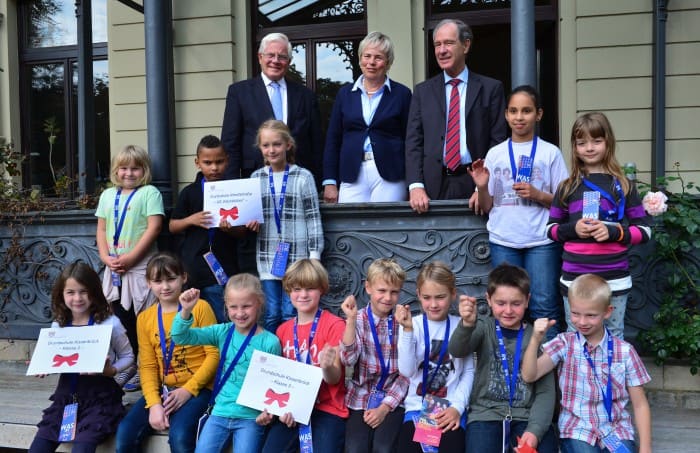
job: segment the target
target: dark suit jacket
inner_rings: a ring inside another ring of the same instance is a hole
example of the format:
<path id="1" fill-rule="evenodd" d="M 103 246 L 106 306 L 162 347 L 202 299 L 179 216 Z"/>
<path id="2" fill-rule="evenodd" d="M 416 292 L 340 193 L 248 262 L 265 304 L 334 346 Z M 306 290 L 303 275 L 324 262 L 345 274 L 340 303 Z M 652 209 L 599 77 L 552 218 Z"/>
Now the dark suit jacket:
<path id="1" fill-rule="evenodd" d="M 263 157 L 256 145 L 256 137 L 259 126 L 268 119 L 274 119 L 274 113 L 262 77 L 259 76 L 229 85 L 221 134 L 222 143 L 229 156 L 229 164 L 226 175 L 227 179 L 247 177 L 255 170 L 263 166 Z M 318 104 L 315 94 L 306 87 L 286 79 L 287 89 L 287 123 L 296 142 L 296 163 L 311 171 L 320 186 L 322 159 L 322 149 L 320 116 Z"/>
<path id="2" fill-rule="evenodd" d="M 328 129 L 324 152 L 323 179 L 333 179 L 339 182 L 353 182 L 357 180 L 363 157 L 363 148 L 365 137 L 369 134 L 373 149 L 375 162 L 380 175 L 385 180 L 393 182 L 404 180 L 405 145 L 406 127 L 410 105 L 411 93 L 406 86 L 390 80 L 390 89 L 385 89 L 376 111 L 369 126 L 365 124 L 362 113 L 361 93 L 360 89 L 352 91 L 353 84 L 348 84 L 342 87 L 336 96 Z"/>
<path id="3" fill-rule="evenodd" d="M 446 102 L 444 76 L 442 72 L 436 76 L 416 86 L 412 98 L 406 140 L 406 185 L 420 182 L 424 184 L 428 196 L 432 199 L 438 199 L 442 180 L 444 141 L 446 126 Z M 464 102 L 467 128 L 467 146 L 474 161 L 485 156 L 489 149 L 507 138 L 507 124 L 505 120 L 505 102 L 503 85 L 500 81 L 469 71 L 467 90 Z M 468 174 L 462 177 L 472 179 Z"/>

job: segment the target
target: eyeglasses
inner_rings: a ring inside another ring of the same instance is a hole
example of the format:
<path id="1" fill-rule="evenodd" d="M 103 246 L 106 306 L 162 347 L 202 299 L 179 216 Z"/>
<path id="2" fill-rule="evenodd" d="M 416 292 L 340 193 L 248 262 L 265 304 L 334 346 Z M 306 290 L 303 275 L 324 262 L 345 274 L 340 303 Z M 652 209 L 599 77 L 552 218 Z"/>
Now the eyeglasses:
<path id="1" fill-rule="evenodd" d="M 290 61 L 290 56 L 285 54 L 280 54 L 274 53 L 268 52 L 270 53 L 263 53 L 262 56 L 267 60 L 272 61 L 276 59 L 281 62 L 286 62 Z"/>

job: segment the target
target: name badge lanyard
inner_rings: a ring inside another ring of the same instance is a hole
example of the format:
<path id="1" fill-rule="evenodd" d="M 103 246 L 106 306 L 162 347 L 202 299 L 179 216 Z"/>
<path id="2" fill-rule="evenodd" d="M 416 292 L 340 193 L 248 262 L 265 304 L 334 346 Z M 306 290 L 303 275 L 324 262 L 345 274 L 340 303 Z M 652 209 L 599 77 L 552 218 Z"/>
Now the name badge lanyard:
<path id="1" fill-rule="evenodd" d="M 521 326 L 518 333 L 514 355 L 512 371 L 509 367 L 503 334 L 498 320 L 495 320 L 495 328 L 500 354 L 500 358 L 506 382 L 509 388 L 509 409 L 512 408 L 515 394 L 517 387 L 517 382 L 520 368 L 521 354 L 521 350 L 524 334 L 524 329 L 522 325 Z"/>
<path id="2" fill-rule="evenodd" d="M 376 386 L 376 390 L 380 392 L 382 391 L 390 370 L 391 353 L 389 356 L 386 363 L 384 361 L 381 344 L 378 337 L 377 330 L 371 310 L 371 308 L 368 304 L 367 311 L 369 319 L 370 328 L 373 338 L 376 351 L 381 370 L 380 379 Z M 390 348 L 393 348 L 393 321 L 390 314 L 387 321 L 388 335 Z"/>
<path id="3" fill-rule="evenodd" d="M 312 364 L 310 350 L 311 352 L 311 346 L 313 342 L 322 310 L 318 309 L 314 318 L 309 335 L 307 346 L 307 354 L 305 362 L 307 364 Z M 295 357 L 296 361 L 302 362 L 299 348 L 298 333 L 297 329 L 298 317 L 294 318 L 293 334 Z"/>
<path id="4" fill-rule="evenodd" d="M 213 239 L 214 239 L 215 234 L 216 230 L 214 229 L 219 227 L 217 226 L 213 227 L 211 227 L 207 229 L 208 235 L 209 251 L 212 252 Z M 202 177 L 201 182 L 202 193 L 204 194 L 204 185 L 206 181 L 206 178 Z"/>
<path id="5" fill-rule="evenodd" d="M 614 205 L 616 210 L 609 210 L 604 213 L 606 219 L 615 219 L 615 215 L 618 222 L 622 220 L 625 210 L 625 196 L 618 178 L 614 178 L 614 188 L 619 198 L 619 202 L 615 200 L 613 196 L 609 193 L 586 178 L 583 178 L 583 183 L 592 190 L 600 193 L 602 197 L 606 199 Z"/>
<path id="6" fill-rule="evenodd" d="M 133 197 L 139 188 L 137 187 L 128 196 L 124 205 L 123 210 L 120 217 L 119 210 L 119 205 L 122 188 L 118 188 L 116 194 L 114 206 L 114 218 L 115 230 L 113 238 L 114 251 L 116 255 L 120 235 L 123 228 L 128 206 Z"/>
<path id="7" fill-rule="evenodd" d="M 613 339 L 606 327 L 607 341 L 607 348 L 608 378 L 606 390 L 603 389 L 602 382 L 602 369 L 601 372 L 601 378 L 599 378 L 596 372 L 595 365 L 586 346 L 582 341 L 579 333 L 577 331 L 577 337 L 582 344 L 583 354 L 587 361 L 593 373 L 595 381 L 600 389 L 603 399 L 604 406 L 608 417 L 608 421 L 612 424 L 613 420 L 612 413 L 612 369 L 611 369 L 613 357 Z"/>
<path id="8" fill-rule="evenodd" d="M 169 368 L 171 363 L 175 346 L 175 341 L 171 338 L 170 344 L 168 348 L 166 348 L 166 335 L 163 322 L 162 311 L 162 306 L 158 303 L 158 322 L 160 346 L 163 357 L 163 384 L 165 387 L 165 378 L 167 377 Z M 181 309 L 181 307 L 178 303 L 178 313 Z"/>
<path id="9" fill-rule="evenodd" d="M 508 142 L 509 155 L 511 168 L 511 174 L 514 180 L 516 179 L 518 169 L 516 168 L 514 154 L 512 145 L 512 141 L 509 137 Z M 537 145 L 537 135 L 533 136 L 531 152 L 530 153 L 530 161 L 534 164 L 534 159 L 536 151 Z"/>
<path id="10" fill-rule="evenodd" d="M 77 373 L 71 373 L 70 390 L 73 399 L 73 403 L 77 403 L 77 396 L 76 394 L 77 390 L 77 386 L 79 374 Z M 87 326 L 90 326 L 94 325 L 94 319 L 92 315 L 90 315 Z M 67 327 L 73 326 L 72 319 L 67 325 Z"/>
<path id="11" fill-rule="evenodd" d="M 251 340 L 255 334 L 257 329 L 257 325 L 254 325 L 242 343 L 233 359 L 222 376 L 223 366 L 228 350 L 230 344 L 232 340 L 235 329 L 235 325 L 230 326 L 225 342 L 221 352 L 219 364 L 218 364 L 213 387 L 209 402 L 209 406 L 207 412 L 210 413 L 212 408 L 213 408 L 216 397 L 221 390 L 224 384 L 230 377 L 233 370 L 242 356 Z"/>
<path id="12" fill-rule="evenodd" d="M 278 236 L 281 240 L 282 235 L 281 228 L 281 217 L 283 209 L 286 190 L 289 173 L 289 165 L 287 164 L 284 171 L 282 183 L 280 191 L 279 204 L 275 203 L 275 193 L 272 166 L 269 170 L 269 187 L 272 198 L 273 207 Z"/>
<path id="13" fill-rule="evenodd" d="M 440 367 L 447 352 L 447 346 L 449 342 L 450 325 L 449 315 L 446 320 L 446 324 L 444 340 L 438 357 L 437 366 L 430 378 L 428 376 L 428 364 L 429 366 L 431 340 L 430 337 L 427 316 L 423 314 L 424 342 L 424 355 L 423 370 L 422 393 L 423 398 L 425 398 L 427 391 L 438 373 Z"/>

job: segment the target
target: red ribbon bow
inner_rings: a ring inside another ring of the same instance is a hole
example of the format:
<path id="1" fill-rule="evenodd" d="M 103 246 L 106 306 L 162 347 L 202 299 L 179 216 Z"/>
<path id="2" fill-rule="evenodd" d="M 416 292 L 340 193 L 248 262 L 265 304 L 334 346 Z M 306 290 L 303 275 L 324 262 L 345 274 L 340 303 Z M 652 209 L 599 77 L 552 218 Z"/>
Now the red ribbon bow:
<path id="1" fill-rule="evenodd" d="M 232 220 L 236 220 L 238 217 L 238 210 L 237 206 L 235 206 L 230 209 L 228 209 L 220 208 L 220 210 L 219 214 L 224 220 L 228 217 L 231 217 Z"/>
<path id="2" fill-rule="evenodd" d="M 79 353 L 75 353 L 68 356 L 63 356 L 57 353 L 53 358 L 53 367 L 58 367 L 65 363 L 69 366 L 72 366 L 76 364 L 79 357 Z"/>
<path id="3" fill-rule="evenodd" d="M 272 390 L 271 388 L 266 391 L 265 397 L 269 399 L 264 401 L 264 405 L 270 405 L 274 402 L 277 402 L 278 406 L 281 408 L 286 406 L 289 400 L 290 395 L 289 392 L 283 393 L 278 393 Z"/>

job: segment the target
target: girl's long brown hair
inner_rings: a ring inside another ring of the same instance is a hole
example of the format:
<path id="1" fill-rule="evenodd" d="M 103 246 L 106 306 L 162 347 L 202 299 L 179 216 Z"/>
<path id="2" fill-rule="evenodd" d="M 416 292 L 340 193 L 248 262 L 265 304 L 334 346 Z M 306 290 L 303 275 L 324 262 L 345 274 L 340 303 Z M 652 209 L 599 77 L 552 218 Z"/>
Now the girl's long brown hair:
<path id="1" fill-rule="evenodd" d="M 576 141 L 587 136 L 594 138 L 604 138 L 606 145 L 606 152 L 603 158 L 602 165 L 606 172 L 619 180 L 625 197 L 629 192 L 630 184 L 615 156 L 616 146 L 616 140 L 610 123 L 606 115 L 601 112 L 589 112 L 579 116 L 573 125 L 571 133 L 571 156 L 572 168 L 571 175 L 566 180 L 562 181 L 559 187 L 560 199 L 563 205 L 582 183 L 583 177 L 588 176 L 582 160 L 576 156 Z"/>
<path id="2" fill-rule="evenodd" d="M 77 261 L 66 266 L 56 280 L 52 289 L 51 300 L 52 311 L 56 322 L 63 328 L 72 322 L 72 313 L 65 303 L 63 293 L 67 281 L 70 277 L 87 289 L 90 302 L 90 313 L 93 318 L 95 323 L 100 323 L 107 319 L 112 313 L 111 307 L 103 293 L 100 278 L 94 269 L 84 262 Z"/>

